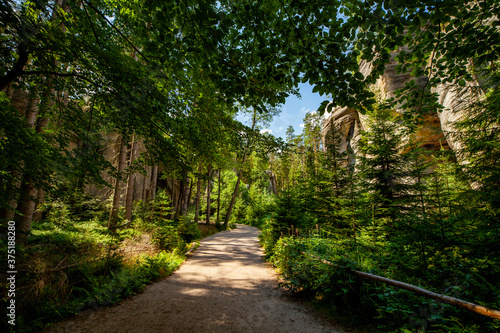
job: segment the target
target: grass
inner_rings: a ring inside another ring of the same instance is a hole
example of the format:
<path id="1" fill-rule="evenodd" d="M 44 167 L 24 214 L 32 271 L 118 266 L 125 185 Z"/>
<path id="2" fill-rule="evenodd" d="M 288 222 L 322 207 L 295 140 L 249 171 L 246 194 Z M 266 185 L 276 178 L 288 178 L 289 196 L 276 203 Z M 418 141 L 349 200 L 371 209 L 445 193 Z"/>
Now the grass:
<path id="1" fill-rule="evenodd" d="M 129 224 L 113 235 L 108 230 L 105 222 L 95 218 L 87 221 L 78 221 L 67 219 L 41 221 L 33 224 L 29 245 L 26 249 L 18 249 L 19 265 L 17 301 L 18 307 L 16 322 L 16 332 L 36 332 L 53 323 L 84 310 L 115 304 L 123 299 L 142 291 L 145 286 L 169 275 L 178 268 L 185 259 L 184 253 L 191 247 L 191 243 L 179 242 L 180 247 L 168 252 L 162 249 L 154 240 L 155 223 L 143 228 Z M 216 233 L 218 229 L 213 225 L 200 225 L 192 227 L 199 229 L 200 239 Z"/>

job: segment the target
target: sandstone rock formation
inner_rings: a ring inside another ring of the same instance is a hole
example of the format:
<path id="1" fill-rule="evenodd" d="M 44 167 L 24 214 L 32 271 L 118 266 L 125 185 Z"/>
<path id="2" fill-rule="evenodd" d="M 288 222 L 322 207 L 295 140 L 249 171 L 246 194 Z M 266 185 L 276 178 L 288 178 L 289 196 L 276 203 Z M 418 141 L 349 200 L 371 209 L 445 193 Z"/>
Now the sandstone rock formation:
<path id="1" fill-rule="evenodd" d="M 449 134 L 454 131 L 454 123 L 461 118 L 462 113 L 459 111 L 458 102 L 461 91 L 451 87 L 440 86 L 430 92 L 437 92 L 439 96 L 439 103 L 445 107 L 441 112 L 433 114 L 428 114 L 423 117 L 424 125 L 417 131 L 416 136 L 419 140 L 424 148 L 431 150 L 439 150 L 441 147 L 448 148 L 448 146 L 456 151 L 461 147 L 457 138 Z M 360 113 L 357 110 L 345 107 L 335 107 L 331 113 L 326 113 L 321 134 L 323 142 L 327 142 L 327 136 L 333 132 L 335 128 L 342 138 L 341 147 L 341 153 L 351 147 L 355 155 L 358 150 L 356 146 L 362 131 L 369 130 L 367 124 L 367 116 Z M 399 89 L 404 87 L 407 82 L 415 80 L 416 86 L 424 89 L 425 84 L 427 79 L 425 77 L 415 78 L 408 73 L 397 73 L 396 70 L 397 63 L 395 57 L 398 53 L 393 51 L 390 61 L 386 67 L 384 74 L 370 88 L 376 95 L 379 100 L 382 100 L 394 97 L 394 93 Z M 365 61 L 360 61 L 360 71 L 365 77 L 369 75 L 372 69 L 371 64 Z"/>
<path id="2" fill-rule="evenodd" d="M 360 119 L 359 114 L 356 110 L 346 107 L 336 107 L 326 118 L 321 133 L 322 141 L 327 144 L 331 144 L 331 137 L 335 131 L 341 137 L 340 150 L 342 152 L 349 151 L 351 148 L 356 156 L 357 151 L 357 143 L 360 138 L 361 132 L 364 128 Z M 354 163 L 353 156 L 349 162 L 350 163 Z"/>

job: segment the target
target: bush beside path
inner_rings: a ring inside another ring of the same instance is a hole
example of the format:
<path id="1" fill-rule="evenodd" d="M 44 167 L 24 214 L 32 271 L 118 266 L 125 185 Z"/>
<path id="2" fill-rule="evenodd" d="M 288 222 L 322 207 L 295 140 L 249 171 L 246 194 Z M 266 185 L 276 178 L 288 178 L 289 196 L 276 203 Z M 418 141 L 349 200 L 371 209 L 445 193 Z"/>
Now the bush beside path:
<path id="1" fill-rule="evenodd" d="M 48 328 L 47 332 L 232 332 L 342 332 L 342 330 L 316 316 L 312 311 L 301 304 L 290 300 L 278 286 L 278 276 L 263 259 L 263 253 L 258 243 L 258 228 L 239 224 L 237 229 L 218 233 L 203 240 L 201 245 L 173 275 L 146 288 L 144 292 L 113 307 L 87 311 Z"/>

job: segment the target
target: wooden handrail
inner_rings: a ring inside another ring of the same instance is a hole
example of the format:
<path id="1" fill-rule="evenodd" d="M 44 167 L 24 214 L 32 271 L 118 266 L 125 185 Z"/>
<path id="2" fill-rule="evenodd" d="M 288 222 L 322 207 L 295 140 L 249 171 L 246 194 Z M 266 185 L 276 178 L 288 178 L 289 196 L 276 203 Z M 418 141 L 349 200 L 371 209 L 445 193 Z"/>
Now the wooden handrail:
<path id="1" fill-rule="evenodd" d="M 318 256 L 302 251 L 299 252 L 302 254 L 308 256 L 330 266 L 345 268 L 359 276 L 377 281 L 410 291 L 428 298 L 435 299 L 448 304 L 453 305 L 478 314 L 499 320 L 500 318 L 500 311 L 487 308 L 486 307 L 445 295 L 436 293 L 413 285 L 368 273 L 344 267 L 330 262 L 330 261 L 323 259 Z"/>

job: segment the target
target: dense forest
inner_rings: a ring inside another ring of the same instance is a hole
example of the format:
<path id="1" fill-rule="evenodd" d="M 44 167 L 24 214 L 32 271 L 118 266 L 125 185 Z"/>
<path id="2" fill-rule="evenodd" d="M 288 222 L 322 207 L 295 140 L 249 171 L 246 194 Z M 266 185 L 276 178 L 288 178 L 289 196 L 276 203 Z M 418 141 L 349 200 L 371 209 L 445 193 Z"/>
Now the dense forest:
<path id="1" fill-rule="evenodd" d="M 83 309 L 112 304 L 174 271 L 201 237 L 243 223 L 262 228 L 261 241 L 267 257 L 283 275 L 285 287 L 305 296 L 343 321 L 385 331 L 496 332 L 500 327 L 500 321 L 351 274 L 352 270 L 372 273 L 496 310 L 500 310 L 500 137 L 499 2 L 495 0 L 418 0 L 398 1 L 356 0 L 184 1 L 58 0 L 26 1 L 0 0 L 0 250 L 2 254 L 2 305 L 16 304 L 15 316 L 1 318 L 6 328 L 28 333 Z M 303 133 L 296 135 L 290 126 L 285 141 L 262 130 L 277 116 L 287 96 L 299 95 L 298 83 L 307 83 L 326 100 L 305 116 Z M 249 122 L 243 124 L 236 119 L 243 114 Z M 10 283 L 14 271 L 17 286 Z M 325 265 L 318 257 L 337 266 Z"/>

